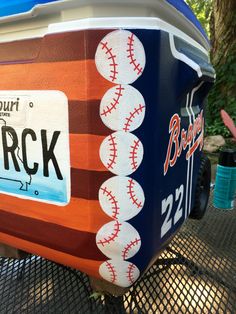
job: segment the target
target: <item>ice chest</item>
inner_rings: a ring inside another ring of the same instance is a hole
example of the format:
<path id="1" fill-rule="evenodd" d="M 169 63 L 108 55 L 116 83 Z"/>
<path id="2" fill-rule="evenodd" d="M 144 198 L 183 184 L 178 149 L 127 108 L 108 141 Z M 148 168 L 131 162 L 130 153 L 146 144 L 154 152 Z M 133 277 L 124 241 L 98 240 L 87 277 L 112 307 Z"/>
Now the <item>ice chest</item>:
<path id="1" fill-rule="evenodd" d="M 204 102 L 214 78 L 214 71 L 209 61 L 208 53 L 209 45 L 205 34 L 191 11 L 183 1 L 145 1 L 105 1 L 67 1 L 25 1 L 25 10 L 18 1 L 8 1 L 8 7 L 1 4 L 0 33 L 0 160 L 0 242 L 78 269 L 92 276 L 122 287 L 129 287 L 139 278 L 191 213 L 194 203 L 204 135 Z"/>

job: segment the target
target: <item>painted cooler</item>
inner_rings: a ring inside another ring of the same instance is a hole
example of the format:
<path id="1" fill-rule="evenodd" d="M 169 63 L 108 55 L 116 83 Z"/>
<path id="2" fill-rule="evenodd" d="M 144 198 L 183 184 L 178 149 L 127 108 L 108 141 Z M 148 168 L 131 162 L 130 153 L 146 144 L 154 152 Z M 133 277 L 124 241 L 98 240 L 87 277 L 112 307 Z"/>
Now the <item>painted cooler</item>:
<path id="1" fill-rule="evenodd" d="M 190 10 L 183 1 L 147 1 L 147 7 L 143 7 L 140 1 L 130 1 L 130 8 L 137 4 L 135 15 L 126 17 L 131 11 L 126 1 L 113 1 L 105 7 L 103 1 L 92 1 L 89 8 L 78 1 L 42 1 L 35 6 L 35 1 L 28 1 L 27 11 L 22 11 L 15 0 L 0 19 L 0 125 L 0 242 L 78 269 L 94 277 L 99 278 L 121 287 L 128 287 L 138 279 L 188 217 L 193 207 L 204 134 L 204 102 L 214 78 L 214 72 L 208 57 L 209 44 L 203 31 Z M 118 9 L 119 17 L 114 16 L 116 7 L 123 6 L 123 16 Z"/>

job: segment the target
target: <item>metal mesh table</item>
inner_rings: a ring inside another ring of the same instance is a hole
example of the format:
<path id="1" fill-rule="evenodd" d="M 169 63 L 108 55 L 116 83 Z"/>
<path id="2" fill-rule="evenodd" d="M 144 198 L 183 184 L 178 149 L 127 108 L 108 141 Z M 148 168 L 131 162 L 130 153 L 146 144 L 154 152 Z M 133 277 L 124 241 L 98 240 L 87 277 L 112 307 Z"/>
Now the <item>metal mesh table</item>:
<path id="1" fill-rule="evenodd" d="M 80 272 L 54 263 L 37 256 L 32 256 L 22 261 L 0 258 L 0 313 L 137 313 L 236 313 L 236 209 L 231 211 L 223 211 L 215 209 L 210 205 L 209 210 L 202 221 L 188 220 L 157 261 L 141 279 L 122 297 L 94 294 L 90 286 L 88 277 Z"/>

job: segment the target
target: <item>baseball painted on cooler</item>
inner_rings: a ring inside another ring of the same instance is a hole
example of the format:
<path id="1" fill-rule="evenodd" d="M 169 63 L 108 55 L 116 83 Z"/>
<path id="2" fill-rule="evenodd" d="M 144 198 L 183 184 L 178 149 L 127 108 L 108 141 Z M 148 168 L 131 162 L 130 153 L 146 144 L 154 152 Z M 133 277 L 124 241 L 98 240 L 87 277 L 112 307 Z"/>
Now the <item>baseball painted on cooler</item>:
<path id="1" fill-rule="evenodd" d="M 104 255 L 112 259 L 115 258 L 120 258 L 124 260 L 128 259 L 132 257 L 139 251 L 141 244 L 141 240 L 138 231 L 130 224 L 126 222 L 120 222 L 114 220 L 104 225 L 98 232 L 96 236 L 96 242 L 98 247 Z"/>
<path id="2" fill-rule="evenodd" d="M 129 220 L 135 216 L 142 210 L 144 203 L 144 193 L 142 188 L 138 182 L 133 179 L 129 177 L 120 176 L 116 176 L 109 179 L 103 183 L 99 190 L 99 201 L 102 208 L 104 212 L 112 218 L 116 220 L 123 221 Z"/>
<path id="3" fill-rule="evenodd" d="M 143 146 L 140 140 L 136 136 L 131 133 L 129 133 L 122 131 L 117 131 L 106 137 L 103 141 L 100 147 L 100 157 L 102 162 L 107 169 L 113 173 L 117 175 L 121 175 L 125 176 L 129 175 L 138 169 L 142 161 L 143 157 Z"/>
<path id="4" fill-rule="evenodd" d="M 145 53 L 143 45 L 139 39 L 131 32 L 126 30 L 115 30 L 104 37 L 99 44 L 96 51 L 95 57 L 95 61 L 97 69 L 102 76 L 109 81 L 118 84 L 130 84 L 137 80 L 142 74 L 144 69 L 146 60 Z"/>
<path id="5" fill-rule="evenodd" d="M 145 102 L 143 97 L 139 91 L 133 87 L 128 85 L 118 85 L 108 90 L 104 96 L 101 101 L 100 108 L 100 115 L 103 122 L 107 127 L 115 131 L 122 130 L 126 132 L 131 132 L 139 127 L 142 123 L 144 119 L 145 113 Z"/>
<path id="6" fill-rule="evenodd" d="M 112 259 L 102 263 L 99 269 L 99 273 L 102 278 L 116 285 L 123 287 L 128 287 L 132 285 L 139 277 L 140 276 L 140 272 L 136 265 L 132 263 L 118 259 Z"/>

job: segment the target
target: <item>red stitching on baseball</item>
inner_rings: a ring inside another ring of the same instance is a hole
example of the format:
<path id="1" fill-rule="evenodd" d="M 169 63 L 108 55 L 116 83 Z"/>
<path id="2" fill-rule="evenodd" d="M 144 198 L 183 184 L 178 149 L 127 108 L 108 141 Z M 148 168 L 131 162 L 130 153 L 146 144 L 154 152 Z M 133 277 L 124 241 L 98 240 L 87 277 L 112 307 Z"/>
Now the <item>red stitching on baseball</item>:
<path id="1" fill-rule="evenodd" d="M 110 103 L 110 106 L 106 106 L 106 110 L 105 108 L 101 114 L 102 115 L 103 115 L 107 116 L 108 112 L 110 114 L 112 111 L 116 109 L 118 104 L 119 104 L 120 99 L 123 95 L 122 92 L 124 89 L 124 87 L 120 87 L 122 86 L 120 84 L 119 86 L 115 88 L 117 89 L 115 90 L 119 91 L 114 94 L 118 96 L 115 98 L 113 98 L 113 102 Z"/>
<path id="2" fill-rule="evenodd" d="M 128 37 L 128 42 L 127 44 L 129 48 L 127 50 L 128 54 L 129 53 L 127 57 L 130 59 L 130 64 L 134 66 L 134 71 L 138 71 L 137 72 L 138 75 L 142 73 L 143 72 L 143 68 L 141 68 L 140 63 L 136 63 L 137 59 L 135 59 L 135 56 L 133 52 L 134 52 L 134 34 L 132 34 L 132 35 Z"/>
<path id="3" fill-rule="evenodd" d="M 140 144 L 140 140 L 134 140 L 133 144 L 134 145 L 129 148 L 131 148 L 130 155 L 129 159 L 131 159 L 131 162 L 132 170 L 136 170 L 138 168 L 138 164 L 137 160 L 138 156 L 137 155 Z"/>
<path id="4" fill-rule="evenodd" d="M 134 273 L 135 265 L 133 264 L 129 264 L 127 273 L 127 277 L 129 281 L 129 282 L 133 284 L 135 281 L 134 277 Z"/>
<path id="5" fill-rule="evenodd" d="M 108 244 L 113 241 L 118 237 L 118 234 L 120 231 L 121 222 L 120 224 L 118 221 L 115 221 L 115 224 L 113 233 L 112 233 L 110 237 L 109 235 L 107 239 L 106 237 L 103 239 L 98 241 L 97 244 L 102 244 L 100 245 L 105 246 L 105 244 Z"/>
<path id="6" fill-rule="evenodd" d="M 124 260 L 127 259 L 128 252 L 129 252 L 131 248 L 137 245 L 138 245 L 138 244 L 141 240 L 142 239 L 137 239 L 137 238 L 133 241 L 131 241 L 127 244 L 122 252 L 122 257 Z"/>
<path id="7" fill-rule="evenodd" d="M 103 194 L 107 196 L 109 201 L 110 201 L 112 207 L 111 207 L 113 211 L 112 213 L 113 213 L 112 217 L 113 219 L 117 219 L 118 214 L 119 216 L 119 211 L 120 209 L 118 205 L 118 201 L 117 201 L 115 196 L 112 193 L 112 191 L 109 191 L 106 186 L 105 188 L 101 188 L 101 189 L 103 192 Z"/>
<path id="8" fill-rule="evenodd" d="M 113 169 L 113 168 L 116 163 L 116 158 L 118 157 L 117 152 L 117 143 L 115 141 L 116 137 L 111 134 L 108 139 L 110 148 L 108 149 L 110 150 L 109 161 L 107 164 L 107 168 L 109 169 Z"/>
<path id="9" fill-rule="evenodd" d="M 110 274 L 111 278 L 111 282 L 114 283 L 116 281 L 117 277 L 117 275 L 115 271 L 115 267 L 110 264 L 112 263 L 110 263 L 107 261 L 106 260 L 106 265 Z"/>
<path id="10" fill-rule="evenodd" d="M 130 129 L 131 124 L 136 115 L 138 115 L 142 113 L 144 108 L 145 108 L 145 105 L 143 105 L 139 104 L 139 107 L 134 108 L 134 111 L 132 112 L 130 112 L 130 116 L 126 118 L 127 123 L 126 121 L 124 128 L 122 129 L 126 132 L 128 132 Z"/>
<path id="11" fill-rule="evenodd" d="M 130 199 L 135 206 L 136 204 L 136 206 L 138 209 L 143 207 L 143 205 L 141 201 L 139 202 L 138 198 L 136 196 L 134 189 L 133 189 L 135 185 L 135 181 L 133 179 L 129 179 L 131 180 L 128 180 L 129 184 L 127 187 L 128 188 L 128 192 L 126 192 L 130 195 Z"/>
<path id="12" fill-rule="evenodd" d="M 108 46 L 108 42 L 101 42 L 102 48 L 103 51 L 105 48 L 105 54 L 108 54 L 108 60 L 111 60 L 112 63 L 108 65 L 113 69 L 110 70 L 111 74 L 110 77 L 112 81 L 115 81 L 117 78 L 116 74 L 117 75 L 118 73 L 117 68 L 118 64 L 116 62 L 116 54 L 115 56 L 112 52 L 112 48 L 109 48 Z"/>

